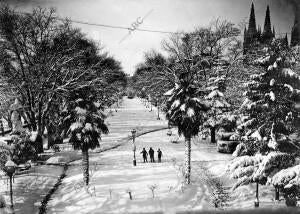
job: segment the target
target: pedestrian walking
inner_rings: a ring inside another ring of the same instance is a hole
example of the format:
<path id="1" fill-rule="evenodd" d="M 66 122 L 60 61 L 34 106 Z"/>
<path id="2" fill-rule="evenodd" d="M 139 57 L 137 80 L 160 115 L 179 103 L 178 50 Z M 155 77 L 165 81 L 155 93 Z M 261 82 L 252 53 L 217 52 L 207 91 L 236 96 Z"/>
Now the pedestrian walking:
<path id="1" fill-rule="evenodd" d="M 160 147 L 157 152 L 158 154 L 158 162 L 161 162 L 162 152 L 160 149 Z"/>
<path id="2" fill-rule="evenodd" d="M 141 153 L 143 156 L 144 163 L 147 162 L 148 162 L 147 159 L 148 154 L 146 150 L 145 149 L 144 147 Z"/>
<path id="3" fill-rule="evenodd" d="M 149 150 L 150 162 L 155 162 L 154 157 L 154 150 L 152 148 L 151 146 Z"/>

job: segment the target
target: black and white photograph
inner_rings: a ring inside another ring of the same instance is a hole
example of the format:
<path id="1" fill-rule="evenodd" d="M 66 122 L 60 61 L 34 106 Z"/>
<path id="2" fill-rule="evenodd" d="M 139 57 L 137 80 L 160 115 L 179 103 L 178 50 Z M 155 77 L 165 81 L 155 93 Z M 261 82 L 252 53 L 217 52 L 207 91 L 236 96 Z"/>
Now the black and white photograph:
<path id="1" fill-rule="evenodd" d="M 232 214 L 256 214 L 260 213 L 293 214 L 300 213 L 300 0 L 0 0 L 0 214 Z"/>

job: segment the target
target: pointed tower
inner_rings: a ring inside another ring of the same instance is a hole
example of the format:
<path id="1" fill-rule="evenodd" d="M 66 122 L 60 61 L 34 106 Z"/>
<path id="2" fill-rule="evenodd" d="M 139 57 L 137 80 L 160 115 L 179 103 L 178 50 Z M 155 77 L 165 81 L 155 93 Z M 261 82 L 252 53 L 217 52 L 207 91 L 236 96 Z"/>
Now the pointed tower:
<path id="1" fill-rule="evenodd" d="M 271 26 L 270 12 L 269 5 L 267 7 L 265 19 L 264 25 L 264 29 L 262 35 L 263 42 L 267 42 L 271 40 L 273 38 L 273 34 Z"/>
<path id="2" fill-rule="evenodd" d="M 300 32 L 299 25 L 296 15 L 295 17 L 294 26 L 293 26 L 291 34 L 291 47 L 295 46 L 299 44 L 300 44 Z"/>
<path id="3" fill-rule="evenodd" d="M 256 21 L 255 14 L 254 5 L 252 2 L 250 16 L 249 20 L 248 33 L 249 37 L 252 37 L 257 35 Z"/>

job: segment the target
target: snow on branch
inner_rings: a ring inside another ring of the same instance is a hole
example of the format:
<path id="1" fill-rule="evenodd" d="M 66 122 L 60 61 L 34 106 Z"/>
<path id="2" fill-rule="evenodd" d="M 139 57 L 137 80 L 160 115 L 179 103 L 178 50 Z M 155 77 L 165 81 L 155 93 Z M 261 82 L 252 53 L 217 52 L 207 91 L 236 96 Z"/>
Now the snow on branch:
<path id="1" fill-rule="evenodd" d="M 264 177 L 267 177 L 273 173 L 276 172 L 281 169 L 286 168 L 290 166 L 294 163 L 294 159 L 292 158 L 290 154 L 279 152 L 270 152 L 266 157 L 265 155 L 263 160 L 259 165 L 258 170 L 254 173 L 254 177 L 252 177 L 256 180 L 260 180 Z"/>
<path id="2" fill-rule="evenodd" d="M 282 73 L 286 76 L 292 77 L 297 79 L 300 80 L 300 76 L 291 69 L 289 68 L 284 68 L 283 70 L 282 68 Z"/>
<path id="3" fill-rule="evenodd" d="M 298 164 L 298 165 L 284 169 L 275 174 L 273 177 L 268 180 L 268 184 L 272 184 L 275 186 L 280 186 L 285 188 L 289 188 L 295 185 L 300 186 L 300 164 Z"/>

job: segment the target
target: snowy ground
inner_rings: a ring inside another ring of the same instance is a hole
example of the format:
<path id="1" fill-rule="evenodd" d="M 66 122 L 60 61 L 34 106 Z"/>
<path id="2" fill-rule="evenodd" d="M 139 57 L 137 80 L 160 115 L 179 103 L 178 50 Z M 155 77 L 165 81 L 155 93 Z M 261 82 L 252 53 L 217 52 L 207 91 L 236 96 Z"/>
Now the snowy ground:
<path id="1" fill-rule="evenodd" d="M 171 137 L 167 136 L 167 130 L 163 130 L 149 133 L 136 138 L 137 154 L 137 167 L 132 166 L 133 153 L 131 140 L 127 141 L 132 129 L 136 129 L 138 133 L 167 127 L 167 120 L 156 120 L 157 112 L 154 107 L 152 113 L 137 99 L 124 99 L 122 106 L 118 111 L 108 118 L 110 133 L 102 138 L 101 148 L 90 152 L 90 165 L 91 185 L 87 188 L 83 188 L 82 181 L 81 161 L 79 160 L 71 163 L 66 177 L 47 205 L 47 213 L 126 213 L 130 212 L 139 213 L 158 211 L 169 213 L 186 210 L 214 209 L 211 199 L 211 194 L 215 189 L 215 184 L 210 182 L 212 177 L 225 185 L 228 190 L 234 181 L 229 179 L 225 173 L 227 164 L 232 157 L 229 155 L 217 153 L 215 145 L 197 138 L 193 139 L 192 150 L 192 184 L 188 186 L 182 185 L 182 175 L 184 152 L 183 138 L 177 143 L 171 143 L 171 139 L 175 138 L 175 129 Z M 62 167 L 56 166 L 39 166 L 31 173 L 17 177 L 14 184 L 14 196 L 16 213 L 36 213 L 43 197 L 55 183 L 62 171 Z M 254 195 L 254 186 L 247 186 L 238 189 L 229 195 L 230 199 L 226 203 L 229 208 L 253 208 Z M 151 146 L 156 152 L 159 147 L 163 153 L 162 163 L 143 163 L 140 152 L 144 147 L 148 150 Z M 274 206 L 272 188 L 264 187 L 260 191 L 263 206 L 270 205 Z M 5 181 L 1 180 L 0 193 L 8 197 L 8 189 Z M 149 186 L 156 186 L 153 196 Z M 132 193 L 133 200 L 129 199 L 128 190 Z M 100 152 L 116 145 L 115 149 Z"/>
<path id="2" fill-rule="evenodd" d="M 184 146 L 181 138 L 179 143 L 175 144 L 170 142 L 174 135 L 170 137 L 167 136 L 167 130 L 163 130 L 140 136 L 136 139 L 137 151 L 137 167 L 132 166 L 133 153 L 131 141 L 111 151 L 91 154 L 90 158 L 91 172 L 91 185 L 88 190 L 82 187 L 82 174 L 80 166 L 81 161 L 74 162 L 67 172 L 67 176 L 64 180 L 62 185 L 53 197 L 48 206 L 48 213 L 70 213 L 74 212 L 79 213 L 122 213 L 133 212 L 140 213 L 152 211 L 163 211 L 167 213 L 173 213 L 180 210 L 210 209 L 214 208 L 210 202 L 210 188 L 204 180 L 201 171 L 194 171 L 192 178 L 193 184 L 184 188 L 182 184 L 182 175 L 184 152 Z M 126 137 L 132 128 L 139 130 L 147 128 L 152 129 L 166 124 L 165 120 L 156 120 L 155 112 L 148 112 L 143 105 L 141 105 L 137 99 L 129 100 L 125 99 L 124 104 L 125 108 L 115 113 L 115 116 L 109 119 L 110 128 L 112 136 L 103 137 L 103 144 L 109 143 L 117 140 L 121 136 Z M 230 156 L 217 153 L 214 145 L 194 143 L 192 147 L 192 168 L 197 165 L 199 161 L 224 160 L 229 160 Z M 144 148 L 149 149 L 151 146 L 156 152 L 159 147 L 163 153 L 163 158 L 162 163 L 143 163 L 140 151 Z M 153 199 L 149 185 L 156 185 L 155 194 Z M 132 192 L 133 200 L 129 199 L 128 189 Z M 173 129 L 173 133 L 177 132 Z M 108 138 L 110 142 L 106 141 Z"/>
<path id="3" fill-rule="evenodd" d="M 27 214 L 36 213 L 40 205 L 40 201 L 42 200 L 43 196 L 47 194 L 50 189 L 51 189 L 62 172 L 62 167 L 56 166 L 36 166 L 30 173 L 21 175 L 17 175 L 14 180 L 13 187 L 14 203 L 15 213 L 22 213 Z M 9 186 L 8 181 L 5 177 L 0 180 L 0 195 L 3 195 L 5 197 L 6 201 L 10 201 L 9 196 Z M 0 209 L 0 213 L 6 213 L 6 211 Z"/>

